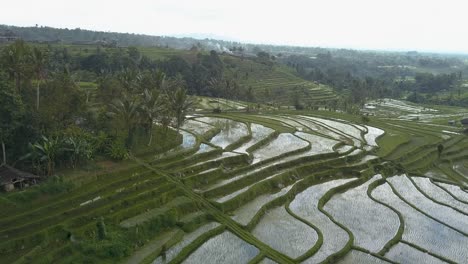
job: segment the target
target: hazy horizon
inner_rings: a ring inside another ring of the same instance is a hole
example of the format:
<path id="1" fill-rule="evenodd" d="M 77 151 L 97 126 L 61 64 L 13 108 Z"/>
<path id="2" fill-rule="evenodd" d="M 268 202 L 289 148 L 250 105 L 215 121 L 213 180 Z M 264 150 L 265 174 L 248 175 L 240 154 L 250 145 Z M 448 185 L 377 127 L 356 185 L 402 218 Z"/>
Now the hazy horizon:
<path id="1" fill-rule="evenodd" d="M 464 26 L 464 9 L 468 4 L 461 0 L 433 1 L 372 1 L 368 0 L 348 1 L 333 0 L 329 1 L 289 1 L 287 5 L 269 1 L 250 1 L 240 0 L 233 2 L 206 0 L 198 1 L 181 0 L 177 1 L 164 0 L 106 1 L 94 2 L 87 0 L 70 4 L 55 0 L 33 1 L 32 0 L 4 3 L 0 24 L 19 26 L 32 26 L 36 25 L 63 28 L 80 28 L 92 30 L 153 35 L 198 37 L 203 36 L 246 43 L 356 49 L 363 50 L 412 51 L 448 53 L 468 53 L 468 31 Z"/>

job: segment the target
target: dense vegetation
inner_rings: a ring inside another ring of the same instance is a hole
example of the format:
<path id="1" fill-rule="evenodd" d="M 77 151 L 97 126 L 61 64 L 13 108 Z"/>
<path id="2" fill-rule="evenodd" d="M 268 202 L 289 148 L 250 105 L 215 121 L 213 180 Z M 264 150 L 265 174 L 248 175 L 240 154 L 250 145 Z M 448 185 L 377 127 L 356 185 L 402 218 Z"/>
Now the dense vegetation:
<path id="1" fill-rule="evenodd" d="M 429 55 L 414 53 L 370 53 L 353 51 L 343 52 L 333 53 L 329 52 L 316 54 L 314 57 L 293 55 L 284 58 L 283 62 L 295 68 L 300 75 L 307 79 L 330 85 L 342 93 L 349 93 L 351 102 L 363 104 L 367 99 L 385 98 L 383 97 L 400 98 L 412 94 L 422 94 L 416 102 L 468 106 L 466 98 L 460 96 L 463 89 L 463 74 L 467 72 L 467 67 L 461 57 L 456 57 L 437 55 Z M 457 93 L 459 97 L 453 96 L 448 100 L 437 97 L 444 92 Z M 414 101 L 412 96 L 407 99 Z"/>
<path id="2" fill-rule="evenodd" d="M 0 195 L 0 263 L 192 263 L 299 263 L 434 262 L 467 263 L 468 223 L 468 140 L 460 120 L 468 115 L 466 108 L 420 104 L 386 98 L 403 98 L 419 103 L 466 105 L 468 96 L 465 87 L 466 66 L 461 56 L 407 53 L 365 52 L 246 44 L 87 31 L 79 29 L 23 28 L 1 26 L 2 34 L 24 38 L 0 46 L 0 141 L 7 149 L 7 163 L 41 176 L 41 184 Z"/>
<path id="3" fill-rule="evenodd" d="M 145 149 L 160 152 L 178 142 L 173 140 L 167 141 L 157 138 L 162 143 L 152 144 L 155 131 L 159 136 L 170 135 L 174 138 L 177 134 L 166 128 L 170 125 L 177 127 L 182 123 L 186 113 L 193 103 L 186 90 L 186 83 L 181 79 L 168 77 L 161 71 L 148 67 L 143 68 L 144 61 L 137 61 L 138 51 L 130 49 L 115 56 L 116 62 L 103 65 L 105 54 L 98 51 L 95 55 L 83 57 L 69 56 L 66 49 L 46 48 L 39 46 L 31 46 L 21 40 L 2 48 L 1 59 L 0 85 L 2 113 L 1 126 L 2 144 L 6 144 L 8 163 L 20 161 L 24 167 L 29 167 L 39 174 L 52 175 L 57 164 L 63 167 L 76 167 L 97 156 L 120 160 L 126 157 L 128 149 L 138 153 Z M 145 144 L 136 144 L 141 137 L 149 138 Z M 153 124 L 157 122 L 164 130 L 156 129 Z M 96 83 L 79 82 L 93 79 Z M 99 72 L 95 67 L 100 66 Z"/>

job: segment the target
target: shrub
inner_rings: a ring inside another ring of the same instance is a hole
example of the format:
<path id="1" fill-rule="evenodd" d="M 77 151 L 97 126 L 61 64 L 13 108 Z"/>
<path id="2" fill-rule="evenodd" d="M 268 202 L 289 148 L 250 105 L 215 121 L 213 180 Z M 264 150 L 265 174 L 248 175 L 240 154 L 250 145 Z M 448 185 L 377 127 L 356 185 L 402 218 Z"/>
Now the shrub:
<path id="1" fill-rule="evenodd" d="M 85 161 L 91 160 L 93 156 L 93 149 L 89 141 L 86 139 L 82 137 L 69 137 L 64 140 L 66 152 L 66 154 L 68 154 L 72 167 L 74 168 L 79 164 L 83 163 Z"/>
<path id="2" fill-rule="evenodd" d="M 87 255 L 92 255 L 100 257 L 98 258 L 115 259 L 119 259 L 129 255 L 131 251 L 131 246 L 125 236 L 117 232 L 109 232 L 107 238 L 102 240 L 81 241 L 81 247 L 82 251 Z"/>
<path id="3" fill-rule="evenodd" d="M 121 138 L 117 138 L 113 140 L 107 148 L 107 155 L 111 158 L 115 160 L 121 160 L 126 159 L 128 155 L 127 150 L 125 143 L 125 140 Z"/>
<path id="4" fill-rule="evenodd" d="M 370 122 L 370 118 L 368 116 L 364 115 L 361 116 L 361 121 L 365 124 L 369 123 Z"/>
<path id="5" fill-rule="evenodd" d="M 46 194 L 52 194 L 50 195 L 58 194 L 70 191 L 73 187 L 73 183 L 66 181 L 64 181 L 62 177 L 56 176 L 52 177 L 50 177 L 47 181 L 42 184 L 38 185 L 38 189 L 41 193 Z"/>
<path id="6" fill-rule="evenodd" d="M 94 148 L 94 153 L 99 154 L 106 154 L 106 152 L 111 142 L 110 136 L 105 133 L 106 132 L 100 131 L 97 135 L 92 138 L 92 144 Z"/>
<path id="7" fill-rule="evenodd" d="M 100 240 L 104 240 L 106 238 L 107 234 L 107 233 L 103 217 L 101 216 L 98 221 L 97 224 L 97 231 L 98 237 Z"/>

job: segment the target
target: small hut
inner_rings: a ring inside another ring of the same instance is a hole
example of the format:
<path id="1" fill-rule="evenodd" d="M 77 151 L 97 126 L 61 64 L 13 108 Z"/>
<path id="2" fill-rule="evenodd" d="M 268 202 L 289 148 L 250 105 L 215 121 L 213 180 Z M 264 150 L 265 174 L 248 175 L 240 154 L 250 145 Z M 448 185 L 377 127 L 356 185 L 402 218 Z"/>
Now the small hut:
<path id="1" fill-rule="evenodd" d="M 5 164 L 2 165 L 0 165 L 0 188 L 7 192 L 11 191 L 15 189 L 21 189 L 37 183 L 41 177 L 25 172 L 21 171 Z"/>

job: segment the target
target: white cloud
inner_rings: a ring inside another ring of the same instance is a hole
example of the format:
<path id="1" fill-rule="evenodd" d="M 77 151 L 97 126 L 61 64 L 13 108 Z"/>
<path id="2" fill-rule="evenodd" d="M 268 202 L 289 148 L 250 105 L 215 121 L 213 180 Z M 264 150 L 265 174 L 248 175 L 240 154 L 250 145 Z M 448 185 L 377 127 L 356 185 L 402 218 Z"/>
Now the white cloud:
<path id="1" fill-rule="evenodd" d="M 156 35 L 174 35 L 200 33 L 222 36 L 249 42 L 300 45 L 378 49 L 428 50 L 437 51 L 461 51 L 468 52 L 468 29 L 465 25 L 465 13 L 468 6 L 467 1 L 457 0 L 434 1 L 404 0 L 383 1 L 379 0 L 329 0 L 325 1 L 299 0 L 282 1 L 246 0 L 228 1 L 200 0 L 196 1 L 184 0 L 174 0 L 92 1 L 25 0 L 3 2 L 0 23 L 27 26 L 35 24 L 71 28 L 79 27 L 98 30 L 142 33 Z"/>

